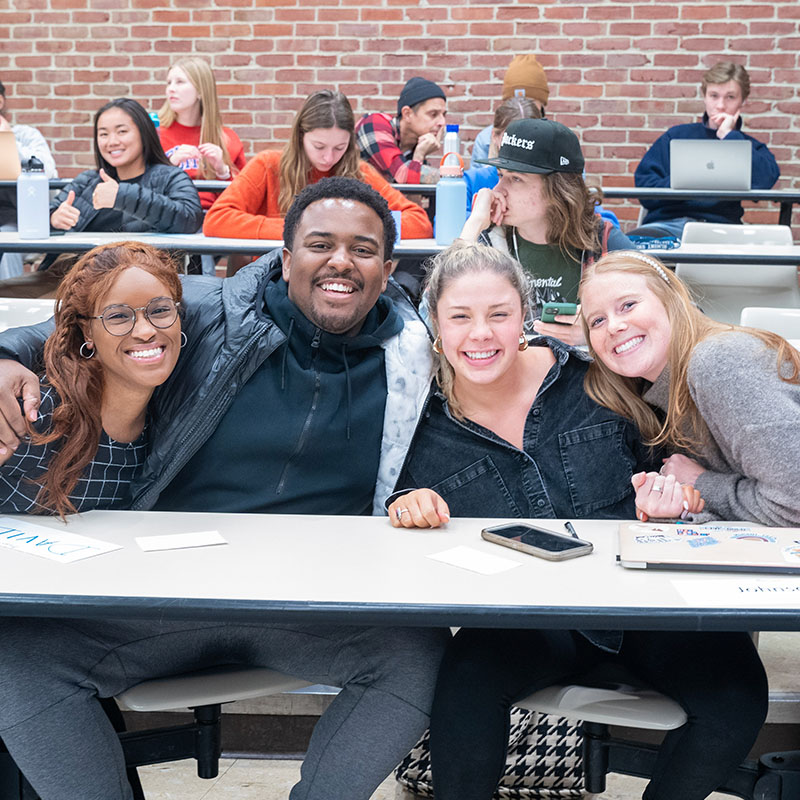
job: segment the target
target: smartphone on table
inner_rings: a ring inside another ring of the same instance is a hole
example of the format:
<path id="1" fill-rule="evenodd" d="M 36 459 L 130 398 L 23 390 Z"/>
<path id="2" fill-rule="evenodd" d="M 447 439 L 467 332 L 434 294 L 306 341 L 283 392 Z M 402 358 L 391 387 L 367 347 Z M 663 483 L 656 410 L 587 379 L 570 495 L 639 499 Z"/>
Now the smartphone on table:
<path id="1" fill-rule="evenodd" d="M 541 558 L 554 561 L 559 561 L 586 555 L 593 551 L 593 543 L 527 524 L 519 523 L 510 523 L 483 529 L 481 533 L 482 538 L 490 542 L 502 545 Z"/>
<path id="2" fill-rule="evenodd" d="M 565 315 L 576 316 L 578 307 L 576 303 L 558 302 L 545 302 L 542 306 L 541 320 L 544 322 L 560 324 L 570 324 L 568 323 L 558 323 L 555 319 L 555 315 Z"/>

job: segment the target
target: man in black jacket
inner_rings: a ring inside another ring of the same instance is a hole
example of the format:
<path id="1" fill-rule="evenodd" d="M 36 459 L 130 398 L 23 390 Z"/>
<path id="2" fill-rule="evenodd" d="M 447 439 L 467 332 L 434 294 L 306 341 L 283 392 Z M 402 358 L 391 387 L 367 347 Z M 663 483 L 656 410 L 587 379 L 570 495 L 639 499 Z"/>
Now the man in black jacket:
<path id="1" fill-rule="evenodd" d="M 196 276 L 185 282 L 187 347 L 154 409 L 153 449 L 135 496 L 139 507 L 307 513 L 363 513 L 370 508 L 381 460 L 402 459 L 404 452 L 382 451 L 382 432 L 395 360 L 407 351 L 423 390 L 430 372 L 415 365 L 424 350 L 399 343 L 416 329 L 382 293 L 389 276 L 395 229 L 386 202 L 361 182 L 336 178 L 307 187 L 287 214 L 282 273 L 259 263 L 224 281 Z M 425 728 L 439 661 L 448 633 L 440 630 L 180 622 L 0 620 L 0 736 L 43 800 L 131 800 L 119 743 L 96 699 L 117 694 L 142 680 L 229 662 L 266 666 L 309 680 L 343 687 L 316 727 L 292 800 L 366 800 Z M 17 334 L 0 338 L 5 354 L 32 355 L 35 347 Z M 416 394 L 403 406 L 411 416 Z M 27 389 L 26 410 L 36 407 Z M 40 748 L 41 742 L 59 742 L 57 747 Z M 36 681 L 24 679 L 33 669 Z"/>

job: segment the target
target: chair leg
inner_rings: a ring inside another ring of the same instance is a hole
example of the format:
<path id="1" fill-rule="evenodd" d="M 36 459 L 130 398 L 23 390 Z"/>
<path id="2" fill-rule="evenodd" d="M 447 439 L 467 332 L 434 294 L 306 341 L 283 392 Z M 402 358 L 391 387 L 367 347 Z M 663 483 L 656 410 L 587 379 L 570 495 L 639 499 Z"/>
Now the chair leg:
<path id="1" fill-rule="evenodd" d="M 759 776 L 752 796 L 753 800 L 794 800 L 800 796 L 800 751 L 767 753 L 759 758 Z"/>
<path id="2" fill-rule="evenodd" d="M 221 751 L 221 706 L 218 704 L 194 708 L 195 721 L 197 728 L 196 756 L 198 777 L 203 778 L 217 778 Z"/>
<path id="3" fill-rule="evenodd" d="M 157 729 L 131 732 L 120 734 L 127 766 L 133 767 L 192 758 L 197 759 L 197 772 L 199 777 L 207 779 L 217 777 L 219 760 L 221 752 L 221 732 L 220 728 L 221 708 L 220 703 L 194 708 L 195 721 L 189 724 Z"/>

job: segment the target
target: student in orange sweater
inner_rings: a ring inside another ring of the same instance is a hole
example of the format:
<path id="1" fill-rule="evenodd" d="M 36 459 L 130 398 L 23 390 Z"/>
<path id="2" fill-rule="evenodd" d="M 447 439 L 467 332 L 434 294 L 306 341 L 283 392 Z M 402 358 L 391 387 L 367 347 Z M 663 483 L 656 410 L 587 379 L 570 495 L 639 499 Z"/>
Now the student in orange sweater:
<path id="1" fill-rule="evenodd" d="M 166 100 L 159 112 L 159 136 L 165 152 L 171 163 L 187 172 L 191 179 L 229 180 L 244 167 L 246 162 L 242 143 L 234 131 L 222 126 L 213 71 L 206 60 L 191 56 L 177 60 L 170 68 L 167 74 Z M 209 209 L 219 195 L 214 192 L 199 192 L 203 210 Z"/>
<path id="2" fill-rule="evenodd" d="M 401 211 L 401 234 L 403 239 L 432 237 L 432 227 L 424 210 L 397 191 L 371 166 L 361 161 L 354 137 L 354 117 L 349 101 L 343 93 L 327 90 L 320 90 L 310 95 L 295 118 L 290 139 L 282 151 L 263 151 L 251 159 L 206 215 L 202 231 L 208 236 L 255 239 L 283 239 L 284 214 L 297 194 L 306 186 L 326 177 L 339 176 L 355 178 L 367 183 L 383 196 L 392 210 Z"/>

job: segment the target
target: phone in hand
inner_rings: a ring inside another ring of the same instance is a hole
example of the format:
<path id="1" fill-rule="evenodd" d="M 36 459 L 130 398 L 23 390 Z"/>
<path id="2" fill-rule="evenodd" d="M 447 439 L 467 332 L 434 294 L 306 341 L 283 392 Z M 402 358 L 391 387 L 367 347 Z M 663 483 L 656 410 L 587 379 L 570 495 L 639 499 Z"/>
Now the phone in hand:
<path id="1" fill-rule="evenodd" d="M 553 561 L 560 561 L 589 554 L 593 551 L 593 543 L 527 524 L 519 523 L 512 523 L 482 529 L 481 536 L 487 541 L 514 549 L 541 558 Z"/>
<path id="2" fill-rule="evenodd" d="M 544 302 L 542 308 L 541 321 L 556 324 L 555 315 L 567 315 L 576 316 L 578 307 L 576 303 L 558 302 Z M 569 324 L 567 323 L 556 323 L 559 324 Z"/>

